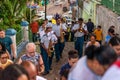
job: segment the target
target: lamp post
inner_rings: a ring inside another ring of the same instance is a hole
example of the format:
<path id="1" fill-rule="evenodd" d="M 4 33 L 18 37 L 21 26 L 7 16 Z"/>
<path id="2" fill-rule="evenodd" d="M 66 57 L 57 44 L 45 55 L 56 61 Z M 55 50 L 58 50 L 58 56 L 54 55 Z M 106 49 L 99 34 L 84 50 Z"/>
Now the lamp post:
<path id="1" fill-rule="evenodd" d="M 47 0 L 45 0 L 45 18 L 46 20 L 47 10 Z"/>

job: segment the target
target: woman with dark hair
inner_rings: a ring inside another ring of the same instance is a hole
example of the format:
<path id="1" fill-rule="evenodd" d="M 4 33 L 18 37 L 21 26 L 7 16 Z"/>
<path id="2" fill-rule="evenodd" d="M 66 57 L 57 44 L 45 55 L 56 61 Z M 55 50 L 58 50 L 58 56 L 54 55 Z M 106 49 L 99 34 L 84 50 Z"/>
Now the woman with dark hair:
<path id="1" fill-rule="evenodd" d="M 4 51 L 8 54 L 9 60 L 10 58 L 10 57 L 9 53 L 6 48 L 4 44 L 1 42 L 0 43 L 0 51 Z"/>
<path id="2" fill-rule="evenodd" d="M 0 80 L 30 80 L 28 74 L 25 69 L 21 66 L 17 64 L 14 64 L 10 65 L 3 70 L 1 74 Z"/>
<path id="3" fill-rule="evenodd" d="M 120 38 L 115 36 L 116 37 L 112 37 L 109 42 L 109 45 L 112 46 L 118 56 L 120 56 Z"/>
<path id="4" fill-rule="evenodd" d="M 100 46 L 99 42 L 96 41 L 96 36 L 93 34 L 91 34 L 90 39 L 91 40 L 87 42 L 86 47 L 91 46 L 89 45 L 93 45 L 97 47 L 101 47 Z"/>

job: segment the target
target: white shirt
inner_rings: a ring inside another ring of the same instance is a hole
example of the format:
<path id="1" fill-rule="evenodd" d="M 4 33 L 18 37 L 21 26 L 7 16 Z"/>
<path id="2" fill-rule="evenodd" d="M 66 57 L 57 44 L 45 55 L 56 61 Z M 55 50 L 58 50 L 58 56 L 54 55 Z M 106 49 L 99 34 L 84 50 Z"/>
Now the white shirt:
<path id="1" fill-rule="evenodd" d="M 36 80 L 48 80 L 40 76 L 36 76 Z"/>
<path id="2" fill-rule="evenodd" d="M 49 38 L 48 34 L 45 33 L 41 38 L 41 44 L 42 42 L 47 49 L 48 49 L 49 44 L 50 40 L 49 42 Z"/>
<path id="3" fill-rule="evenodd" d="M 49 39 L 50 41 L 51 39 L 52 43 L 57 42 L 58 39 L 57 38 L 55 34 L 54 35 L 54 31 L 52 31 L 48 33 Z M 54 45 L 53 46 L 54 48 Z"/>
<path id="4" fill-rule="evenodd" d="M 49 46 L 50 39 L 53 43 L 57 41 L 57 37 L 55 35 L 53 31 L 49 32 L 48 33 L 43 35 L 41 38 L 41 43 L 43 43 L 47 49 Z M 53 46 L 54 48 L 54 45 Z"/>
<path id="5" fill-rule="evenodd" d="M 84 36 L 84 32 L 80 32 L 79 31 L 75 32 L 74 36 L 76 37 L 80 37 Z M 79 27 L 79 24 L 75 24 L 72 29 L 72 30 L 76 30 L 79 29 L 80 25 Z M 83 22 L 82 27 L 85 31 L 87 31 L 87 27 Z"/>
<path id="6" fill-rule="evenodd" d="M 117 65 L 112 65 L 105 73 L 103 76 L 101 80 L 120 80 L 120 67 L 116 66 Z"/>
<path id="7" fill-rule="evenodd" d="M 69 74 L 68 80 L 99 80 L 99 77 L 92 72 L 87 66 L 87 57 L 85 56 L 80 59 L 79 60 L 76 65 L 73 69 L 72 71 L 71 69 L 71 72 Z"/>
<path id="8" fill-rule="evenodd" d="M 55 32 L 56 36 L 60 37 L 60 29 L 62 26 L 62 29 L 66 31 L 67 30 L 66 26 L 62 25 L 57 25 L 57 24 L 53 26 L 52 29 L 52 30 Z"/>

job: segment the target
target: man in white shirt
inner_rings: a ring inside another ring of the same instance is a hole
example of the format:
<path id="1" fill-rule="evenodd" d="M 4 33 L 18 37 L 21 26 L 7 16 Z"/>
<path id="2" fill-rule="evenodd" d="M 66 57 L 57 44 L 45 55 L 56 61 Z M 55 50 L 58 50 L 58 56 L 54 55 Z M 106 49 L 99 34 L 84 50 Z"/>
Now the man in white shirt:
<path id="1" fill-rule="evenodd" d="M 79 56 L 80 58 L 82 56 L 83 52 L 84 36 L 84 34 L 87 33 L 87 26 L 83 23 L 83 19 L 81 18 L 78 19 L 78 24 L 76 24 L 74 25 L 72 30 L 76 33 L 74 33 L 75 39 L 75 49 L 78 50 Z"/>
<path id="2" fill-rule="evenodd" d="M 100 80 L 100 76 L 103 76 L 104 72 L 105 74 L 106 69 L 108 69 L 114 62 L 117 58 L 117 56 L 112 48 L 108 46 L 101 46 L 96 48 L 93 44 L 92 46 L 87 47 L 85 51 L 85 55 L 87 56 L 82 57 L 77 63 L 76 65 L 71 71 L 69 75 L 69 76 L 68 80 Z M 103 80 L 107 80 L 109 79 L 105 79 Z M 113 78 L 112 80 L 114 80 Z"/>
<path id="3" fill-rule="evenodd" d="M 62 25 L 60 17 L 58 20 L 57 18 L 57 24 L 52 27 L 52 29 L 57 37 L 58 39 L 57 45 L 56 43 L 55 45 L 55 49 L 56 57 L 56 61 L 57 63 L 60 59 L 61 56 L 62 58 L 62 54 L 65 44 L 64 36 L 63 32 L 65 33 L 65 31 L 67 31 L 67 30 L 66 26 Z M 61 35 L 62 33 L 63 35 Z"/>
<path id="4" fill-rule="evenodd" d="M 117 61 L 106 71 L 101 80 L 120 80 L 120 60 Z"/>

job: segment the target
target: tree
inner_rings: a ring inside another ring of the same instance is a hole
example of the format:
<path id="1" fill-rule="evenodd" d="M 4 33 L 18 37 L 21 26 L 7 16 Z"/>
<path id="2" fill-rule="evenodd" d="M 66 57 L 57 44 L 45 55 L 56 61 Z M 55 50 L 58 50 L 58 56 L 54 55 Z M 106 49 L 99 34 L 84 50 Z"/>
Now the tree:
<path id="1" fill-rule="evenodd" d="M 7 26 L 12 27 L 12 25 L 16 23 L 16 21 L 20 20 L 21 18 L 26 16 L 26 11 L 27 7 L 26 6 L 27 0 L 1 0 L 0 3 L 0 18 L 4 19 L 3 20 L 3 24 L 5 25 L 9 25 Z"/>

